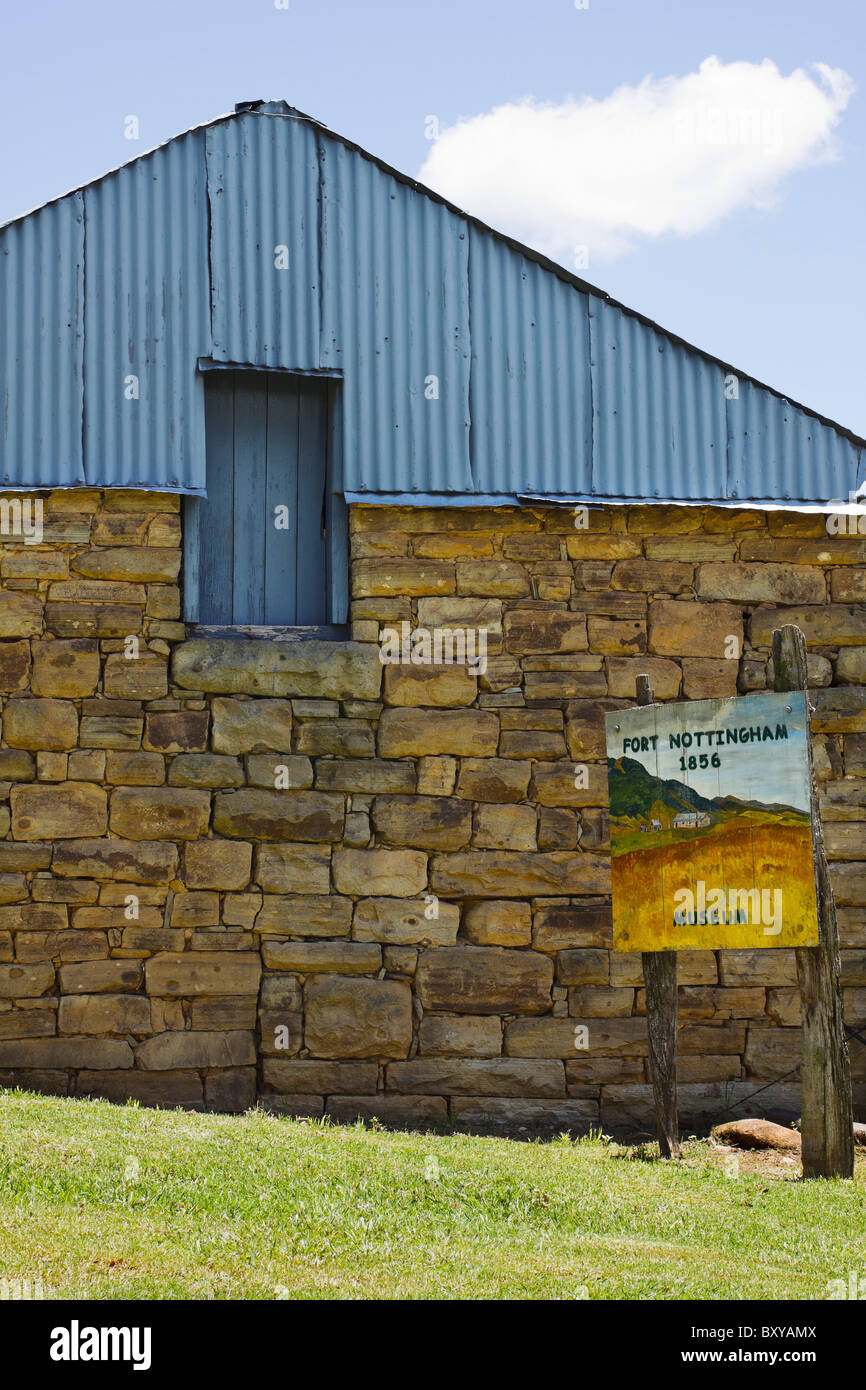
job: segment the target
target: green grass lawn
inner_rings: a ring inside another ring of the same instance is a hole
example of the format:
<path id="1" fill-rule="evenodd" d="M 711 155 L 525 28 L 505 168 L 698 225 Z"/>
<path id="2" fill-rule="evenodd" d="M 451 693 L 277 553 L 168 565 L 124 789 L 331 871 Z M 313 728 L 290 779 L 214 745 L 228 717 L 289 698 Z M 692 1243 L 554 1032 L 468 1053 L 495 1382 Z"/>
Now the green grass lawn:
<path id="1" fill-rule="evenodd" d="M 153 1110 L 0 1091 L 0 1279 L 41 1280 L 48 1298 L 324 1298 L 791 1299 L 826 1298 L 828 1280 L 866 1273 L 866 1164 L 860 1157 L 854 1182 L 793 1182 L 800 1169 L 768 1157 L 737 1178 L 724 1171 L 725 1157 L 699 1140 L 688 1143 L 682 1166 L 660 1162 L 652 1149 L 628 1150 L 600 1139 L 525 1143 L 453 1134 L 419 1134 L 276 1118 L 257 1111 L 238 1117 Z"/>

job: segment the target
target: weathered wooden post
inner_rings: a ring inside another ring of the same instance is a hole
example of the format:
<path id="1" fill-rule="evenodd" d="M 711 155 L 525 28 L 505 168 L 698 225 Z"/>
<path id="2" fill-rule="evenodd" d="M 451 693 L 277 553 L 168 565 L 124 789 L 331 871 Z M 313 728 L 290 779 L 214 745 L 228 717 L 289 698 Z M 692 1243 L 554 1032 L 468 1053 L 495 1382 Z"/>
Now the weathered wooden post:
<path id="1" fill-rule="evenodd" d="M 807 694 L 807 736 L 813 845 L 819 938 L 818 946 L 795 948 L 803 1018 L 802 1107 L 801 1135 L 803 1177 L 852 1177 L 854 1168 L 853 1115 L 849 1058 L 844 1031 L 840 977 L 840 956 L 835 904 L 824 846 L 813 775 Z M 772 632 L 775 692 L 807 691 L 807 655 L 805 637 L 795 625 L 787 625 Z"/>
<path id="2" fill-rule="evenodd" d="M 646 990 L 646 1007 L 649 1043 L 649 1056 L 660 1151 L 663 1158 L 681 1159 L 681 1150 L 679 1140 L 677 1086 L 677 955 L 675 951 L 655 952 L 643 951 L 642 961 Z M 654 702 L 648 675 L 638 675 L 636 682 L 637 705 L 646 707 Z"/>

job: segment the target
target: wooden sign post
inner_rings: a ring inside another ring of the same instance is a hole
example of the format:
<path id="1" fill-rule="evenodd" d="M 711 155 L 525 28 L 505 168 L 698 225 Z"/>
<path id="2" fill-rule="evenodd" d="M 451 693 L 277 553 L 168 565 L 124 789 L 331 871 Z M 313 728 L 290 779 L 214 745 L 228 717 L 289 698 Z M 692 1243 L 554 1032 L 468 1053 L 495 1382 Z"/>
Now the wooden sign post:
<path id="1" fill-rule="evenodd" d="M 649 1043 L 649 1058 L 661 1157 L 678 1160 L 682 1157 L 679 1139 L 677 1084 L 677 952 L 672 950 L 663 952 L 642 952 L 642 963 L 646 989 L 646 1007 Z M 637 702 L 639 706 L 649 706 L 654 702 L 648 675 L 638 675 L 636 683 Z"/>
<path id="2" fill-rule="evenodd" d="M 844 1031 L 840 977 L 840 955 L 835 903 L 829 874 L 811 764 L 810 743 L 810 782 L 815 875 L 819 929 L 819 945 L 796 947 L 797 972 L 801 998 L 803 1039 L 801 1132 L 803 1177 L 852 1177 L 854 1168 L 853 1115 L 849 1057 Z M 773 632 L 774 689 L 778 692 L 807 691 L 807 653 L 804 635 L 795 625 L 788 625 Z"/>

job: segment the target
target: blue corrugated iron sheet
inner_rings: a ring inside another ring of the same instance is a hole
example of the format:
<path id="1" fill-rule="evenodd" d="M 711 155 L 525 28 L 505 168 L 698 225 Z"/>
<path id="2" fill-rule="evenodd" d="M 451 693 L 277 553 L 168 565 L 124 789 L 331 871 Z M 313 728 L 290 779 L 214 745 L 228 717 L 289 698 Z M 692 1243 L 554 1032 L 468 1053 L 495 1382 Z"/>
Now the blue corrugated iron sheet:
<path id="1" fill-rule="evenodd" d="M 746 501 L 776 498 L 784 502 L 807 497 L 846 501 L 864 479 L 866 454 L 840 432 L 795 405 L 782 400 L 741 377 L 730 388 L 726 406 L 727 428 L 727 490 L 730 497 Z"/>
<path id="2" fill-rule="evenodd" d="M 54 486 L 74 486 L 85 482 L 82 453 L 84 245 L 83 193 L 77 192 L 0 230 L 0 485 L 20 485 L 41 477 Z"/>
<path id="3" fill-rule="evenodd" d="M 202 138 L 191 134 L 160 148 L 85 190 L 85 381 L 84 402 L 85 478 L 92 485 L 191 490 L 204 488 L 204 392 L 196 367 L 198 357 L 209 350 L 207 224 L 205 169 Z"/>
<path id="4" fill-rule="evenodd" d="M 472 339 L 471 417 L 472 423 L 472 468 L 475 490 L 483 494 L 533 492 L 569 495 L 590 490 L 592 474 L 592 414 L 587 296 L 556 278 L 523 254 L 471 228 L 470 294 Z"/>
<path id="5" fill-rule="evenodd" d="M 316 135 L 307 122 L 249 114 L 213 127 L 206 132 L 208 193 L 210 212 L 211 298 L 213 357 L 219 361 L 298 370 L 316 369 L 319 364 L 319 336 L 318 159 Z"/>
<path id="6" fill-rule="evenodd" d="M 593 443 L 592 493 L 601 496 L 636 496 L 648 498 L 687 499 L 697 496 L 726 497 L 726 436 L 724 371 L 720 366 L 682 348 L 672 340 L 592 295 L 590 300 Z"/>
<path id="7" fill-rule="evenodd" d="M 347 491 L 386 491 L 396 486 L 409 493 L 427 488 L 434 476 L 443 491 L 473 490 L 469 458 L 470 335 L 467 225 L 444 206 L 410 189 L 332 139 L 321 141 L 322 273 L 321 366 L 341 369 L 344 451 L 344 483 Z"/>
<path id="8" fill-rule="evenodd" d="M 96 484 L 202 492 L 205 487 L 204 404 L 198 363 L 339 374 L 344 488 L 350 497 L 458 500 L 519 496 L 627 500 L 830 502 L 863 481 L 863 442 L 740 374 L 731 392 L 729 369 L 525 248 L 496 233 L 284 103 L 256 103 L 171 142 L 78 191 L 0 230 L 0 480 L 15 487 Z M 126 379 L 138 376 L 139 400 L 126 399 Z"/>

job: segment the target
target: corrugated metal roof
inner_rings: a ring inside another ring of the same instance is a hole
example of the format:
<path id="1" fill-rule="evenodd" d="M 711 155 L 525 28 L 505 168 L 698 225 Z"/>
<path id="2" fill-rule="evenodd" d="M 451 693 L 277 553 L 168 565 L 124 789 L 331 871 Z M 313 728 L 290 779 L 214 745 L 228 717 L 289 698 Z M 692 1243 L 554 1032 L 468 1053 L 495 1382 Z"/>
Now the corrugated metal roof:
<path id="1" fill-rule="evenodd" d="M 193 135 L 172 142 L 85 191 L 84 400 L 84 474 L 89 485 L 190 489 L 200 485 L 204 440 L 203 388 L 196 361 L 209 347 L 206 173 L 201 140 Z"/>
<path id="2" fill-rule="evenodd" d="M 406 188 L 335 141 L 322 140 L 322 315 L 321 366 L 341 369 L 345 488 L 361 492 L 398 488 L 409 493 L 427 488 L 434 477 L 441 491 L 473 491 L 469 449 L 470 326 L 467 229 L 465 221 L 424 196 Z"/>
<path id="3" fill-rule="evenodd" d="M 206 132 L 208 194 L 210 214 L 211 306 L 214 359 L 271 368 L 315 369 L 319 366 L 320 304 L 318 157 L 316 133 L 307 124 L 275 120 L 263 122 L 253 114 L 215 125 Z"/>
<path id="4" fill-rule="evenodd" d="M 60 486 L 80 485 L 85 481 L 82 450 L 84 251 L 84 195 L 77 192 L 62 202 L 50 205 L 0 231 L 0 485 L 16 485 L 37 477 L 37 467 Z"/>
<path id="5" fill-rule="evenodd" d="M 492 229 L 285 103 L 247 103 L 0 230 L 0 390 L 4 409 L 0 477 L 17 487 L 95 483 L 203 492 L 205 485 L 203 394 L 197 361 L 341 375 L 344 487 L 351 496 L 435 496 L 452 501 L 524 495 L 597 499 L 823 502 L 854 490 L 863 479 L 863 440 L 671 334 L 540 255 Z M 140 377 L 139 401 L 126 401 L 121 384 L 130 373 Z M 59 268 L 53 282 L 43 275 L 46 262 Z M 737 395 L 725 389 L 731 373 L 737 376 Z"/>

